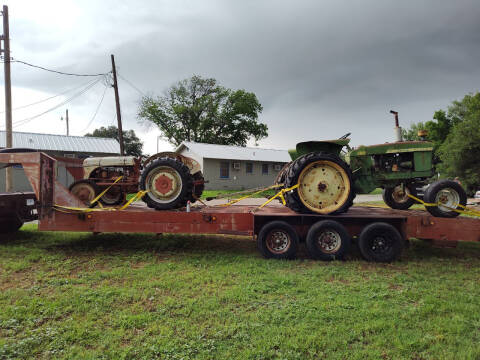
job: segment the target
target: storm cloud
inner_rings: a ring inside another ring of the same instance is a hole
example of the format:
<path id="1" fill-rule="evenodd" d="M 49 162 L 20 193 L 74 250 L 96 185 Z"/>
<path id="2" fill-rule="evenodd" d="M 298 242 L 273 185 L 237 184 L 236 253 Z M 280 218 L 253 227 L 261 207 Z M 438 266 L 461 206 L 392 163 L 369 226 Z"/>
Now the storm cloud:
<path id="1" fill-rule="evenodd" d="M 259 143 L 262 147 L 291 148 L 299 141 L 334 138 L 351 131 L 353 144 L 393 141 L 393 122 L 388 112 L 391 108 L 399 111 L 402 126 L 431 119 L 434 112 L 469 92 L 478 91 L 480 47 L 480 3 L 472 1 L 226 1 L 50 1 L 41 6 L 35 1 L 7 1 L 10 13 L 12 57 L 67 72 L 96 73 L 110 70 L 110 54 L 114 54 L 120 74 L 143 93 L 160 94 L 173 83 L 194 74 L 216 78 L 223 86 L 255 92 L 264 107 L 260 120 L 269 126 L 269 137 Z M 13 63 L 14 105 L 21 105 L 78 85 L 89 80 L 55 75 Z M 154 153 L 157 133 L 148 130 L 136 120 L 136 112 L 140 93 L 122 80 L 119 85 L 125 127 L 137 130 L 147 145 L 146 152 Z M 104 90 L 101 84 L 67 106 L 75 117 L 74 134 L 88 124 Z M 64 108 L 34 120 L 14 130 L 63 133 L 58 121 Z M 112 123 L 114 119 L 113 91 L 108 88 L 105 100 L 88 130 Z M 14 119 L 41 112 L 44 108 L 35 108 L 21 114 L 14 113 Z"/>

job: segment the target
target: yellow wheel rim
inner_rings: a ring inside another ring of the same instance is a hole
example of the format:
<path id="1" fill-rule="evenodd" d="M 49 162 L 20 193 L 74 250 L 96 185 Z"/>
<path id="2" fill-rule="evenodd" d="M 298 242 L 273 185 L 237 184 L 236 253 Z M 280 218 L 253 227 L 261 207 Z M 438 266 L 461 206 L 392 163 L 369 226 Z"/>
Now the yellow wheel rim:
<path id="1" fill-rule="evenodd" d="M 348 199 L 350 193 L 351 185 L 347 172 L 341 166 L 334 162 L 327 160 L 321 160 L 310 163 L 306 166 L 299 175 L 298 184 L 298 194 L 303 204 L 309 209 L 314 212 L 322 214 L 329 214 L 341 208 Z"/>

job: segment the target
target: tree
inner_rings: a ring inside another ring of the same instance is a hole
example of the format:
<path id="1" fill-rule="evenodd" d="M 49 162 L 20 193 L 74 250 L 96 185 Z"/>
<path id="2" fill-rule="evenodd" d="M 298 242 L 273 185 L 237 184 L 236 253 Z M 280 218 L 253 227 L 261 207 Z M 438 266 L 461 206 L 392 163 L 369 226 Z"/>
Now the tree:
<path id="1" fill-rule="evenodd" d="M 142 154 L 143 144 L 140 140 L 135 134 L 134 130 L 130 130 L 126 131 L 124 129 L 123 133 L 124 147 L 125 154 L 137 157 L 140 157 Z M 114 126 L 109 126 L 108 128 L 102 127 L 93 131 L 93 133 L 88 133 L 84 136 L 92 137 L 96 137 L 111 138 L 115 139 L 119 142 L 118 132 L 118 128 Z"/>
<path id="2" fill-rule="evenodd" d="M 252 137 L 257 141 L 267 136 L 267 125 L 258 122 L 258 115 L 263 109 L 255 94 L 241 90 L 231 90 L 218 85 L 216 80 L 212 78 L 205 79 L 195 75 L 188 79 L 183 80 L 170 87 L 163 96 L 158 97 L 144 96 L 141 100 L 137 116 L 142 120 L 156 124 L 164 134 L 165 138 L 173 145 L 178 146 L 181 142 L 186 141 L 228 145 L 246 146 L 248 140 Z"/>
<path id="3" fill-rule="evenodd" d="M 480 93 L 466 95 L 461 101 L 454 101 L 448 109 L 448 118 L 452 123 L 452 129 L 444 142 L 439 149 L 439 155 L 442 162 L 439 166 L 441 175 L 447 177 L 459 177 L 463 184 L 466 188 L 468 193 L 473 193 L 480 188 L 480 163 L 478 155 L 480 152 Z"/>
<path id="4" fill-rule="evenodd" d="M 428 134 L 427 136 L 428 140 L 434 143 L 434 151 L 437 151 L 440 146 L 445 140 L 450 132 L 453 126 L 453 120 L 442 110 L 437 110 L 433 116 L 433 120 L 428 121 L 424 123 L 423 122 L 415 123 L 411 125 L 410 129 L 406 130 L 404 128 L 403 133 L 404 139 L 408 141 L 415 140 L 420 140 L 417 134 L 419 130 L 426 130 Z"/>

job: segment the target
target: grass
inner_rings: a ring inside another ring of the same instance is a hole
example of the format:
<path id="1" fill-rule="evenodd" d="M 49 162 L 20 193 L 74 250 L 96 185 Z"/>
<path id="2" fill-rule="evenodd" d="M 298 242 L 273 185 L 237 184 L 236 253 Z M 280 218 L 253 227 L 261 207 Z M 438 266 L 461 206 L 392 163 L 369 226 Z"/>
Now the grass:
<path id="1" fill-rule="evenodd" d="M 155 359 L 453 359 L 480 359 L 480 244 L 461 244 L 457 249 L 439 249 L 415 240 L 397 263 L 390 264 L 366 263 L 355 250 L 345 262 L 321 262 L 309 260 L 302 252 L 296 261 L 267 261 L 259 256 L 253 242 L 244 238 L 213 236 L 168 236 L 72 233 L 39 233 L 34 225 L 26 225 L 20 232 L 0 239 L 0 359 Z"/>

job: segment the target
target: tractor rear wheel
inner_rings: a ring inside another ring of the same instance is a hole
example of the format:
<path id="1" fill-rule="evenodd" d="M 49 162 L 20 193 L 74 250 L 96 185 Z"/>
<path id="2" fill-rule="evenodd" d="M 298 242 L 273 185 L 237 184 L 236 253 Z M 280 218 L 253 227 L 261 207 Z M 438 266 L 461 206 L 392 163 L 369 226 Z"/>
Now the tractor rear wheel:
<path id="1" fill-rule="evenodd" d="M 341 213 L 347 211 L 349 207 L 353 204 L 354 193 L 353 188 L 352 173 L 348 165 L 339 157 L 330 153 L 317 152 L 319 153 L 310 153 L 300 157 L 290 164 L 289 168 L 285 176 L 285 189 L 298 184 L 298 188 L 286 193 L 286 201 L 288 207 L 297 212 L 311 212 L 323 214 Z"/>
<path id="2" fill-rule="evenodd" d="M 182 163 L 172 158 L 160 158 L 150 163 L 143 171 L 140 180 L 140 189 L 149 191 L 141 199 L 150 207 L 159 210 L 166 210 L 180 208 L 185 206 L 192 196 L 193 184 L 193 177 L 190 173 L 188 167 Z"/>

